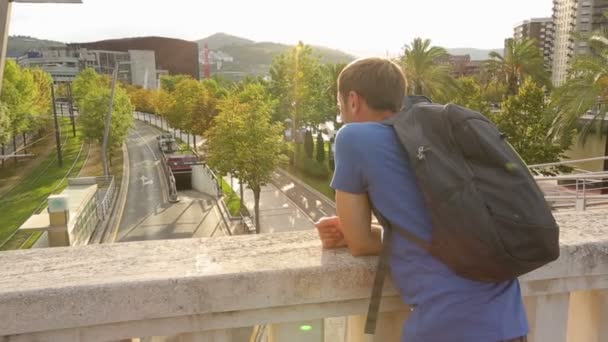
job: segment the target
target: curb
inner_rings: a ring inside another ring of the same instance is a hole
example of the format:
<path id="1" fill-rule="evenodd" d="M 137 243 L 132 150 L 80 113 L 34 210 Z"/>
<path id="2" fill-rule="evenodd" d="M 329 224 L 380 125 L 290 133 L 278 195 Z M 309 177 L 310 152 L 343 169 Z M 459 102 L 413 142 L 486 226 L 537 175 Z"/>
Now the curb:
<path id="1" fill-rule="evenodd" d="M 112 212 L 113 214 L 104 234 L 109 230 L 111 238 L 103 236 L 101 243 L 108 242 L 115 242 L 117 237 L 120 220 L 122 217 L 127 198 L 129 179 L 130 175 L 129 160 L 129 155 L 128 150 L 125 143 L 122 147 L 123 153 L 123 169 L 122 176 L 119 193 L 116 198 Z M 115 214 L 118 208 L 118 215 Z"/>
<path id="2" fill-rule="evenodd" d="M 291 174 L 287 171 L 281 168 L 278 168 L 277 171 L 294 182 L 303 187 L 310 192 L 317 196 L 327 204 L 334 208 L 335 208 L 335 201 L 332 200 L 325 195 L 321 193 L 293 175 Z"/>

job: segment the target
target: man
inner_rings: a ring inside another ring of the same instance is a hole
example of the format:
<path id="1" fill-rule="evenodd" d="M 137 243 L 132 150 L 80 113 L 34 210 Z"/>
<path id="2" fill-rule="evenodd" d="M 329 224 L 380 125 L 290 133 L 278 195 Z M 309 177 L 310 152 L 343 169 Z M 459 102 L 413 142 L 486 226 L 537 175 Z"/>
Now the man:
<path id="1" fill-rule="evenodd" d="M 322 218 L 316 225 L 324 248 L 348 247 L 353 256 L 378 255 L 382 247 L 382 228 L 371 225 L 371 203 L 397 229 L 407 229 L 411 233 L 428 241 L 431 235 L 430 218 L 417 185 L 414 172 L 409 168 L 406 152 L 401 146 L 393 128 L 381 122 L 401 110 L 406 89 L 406 80 L 400 68 L 393 62 L 378 58 L 356 60 L 344 69 L 338 79 L 338 100 L 342 118 L 346 125 L 337 133 L 335 157 L 336 167 L 332 185 L 336 192 L 337 217 Z M 391 274 L 403 300 L 414 308 L 402 331 L 402 342 L 485 342 L 524 341 L 529 330 L 518 280 L 501 283 L 482 283 L 469 280 L 456 275 L 445 265 L 396 231 L 392 236 L 390 262 Z"/>

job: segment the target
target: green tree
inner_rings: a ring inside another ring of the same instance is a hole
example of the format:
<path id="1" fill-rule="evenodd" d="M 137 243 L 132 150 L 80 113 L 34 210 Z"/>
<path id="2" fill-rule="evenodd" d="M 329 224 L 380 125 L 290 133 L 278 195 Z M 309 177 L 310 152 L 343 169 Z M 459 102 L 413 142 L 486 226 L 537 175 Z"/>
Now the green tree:
<path id="1" fill-rule="evenodd" d="M 104 75 L 99 75 L 93 68 L 87 68 L 79 73 L 72 83 L 72 94 L 74 99 L 80 108 L 81 106 L 81 101 L 89 94 L 103 88 L 109 89 L 111 85 L 110 79 Z"/>
<path id="2" fill-rule="evenodd" d="M 80 117 L 79 121 L 84 135 L 87 140 L 96 142 L 100 144 L 103 142 L 103 138 L 106 118 L 108 112 L 111 90 L 106 88 L 97 88 L 91 90 L 88 94 L 81 99 L 80 113 Z M 108 152 L 110 161 L 114 151 L 124 143 L 133 120 L 133 107 L 125 90 L 121 87 L 117 85 L 115 92 L 113 111 L 111 115 L 111 122 L 110 133 L 108 143 Z"/>
<path id="3" fill-rule="evenodd" d="M 326 112 L 331 116 L 331 120 L 327 121 L 332 121 L 336 130 L 340 129 L 340 124 L 338 123 L 339 109 L 337 103 L 338 91 L 338 87 L 337 82 L 340 74 L 347 64 L 343 63 L 336 64 L 328 64 L 323 66 L 324 81 L 326 82 L 326 87 L 325 95 L 326 102 L 324 111 Z"/>
<path id="4" fill-rule="evenodd" d="M 283 121 L 288 118 L 295 119 L 296 128 L 305 125 L 315 126 L 328 120 L 329 116 L 323 111 L 327 96 L 320 61 L 320 56 L 314 54 L 311 47 L 300 42 L 297 46 L 288 50 L 274 59 L 270 69 L 271 80 L 269 85 L 269 89 L 274 98 L 278 100 L 277 106 L 273 116 L 274 121 Z"/>
<path id="5" fill-rule="evenodd" d="M 306 130 L 304 142 L 304 147 L 306 154 L 309 159 L 313 157 L 314 149 L 314 142 L 313 138 L 312 133 L 310 130 Z"/>
<path id="6" fill-rule="evenodd" d="M 586 114 L 593 114 L 580 131 L 580 137 L 583 143 L 591 131 L 603 132 L 604 121 L 607 117 L 608 91 L 608 31 L 598 31 L 586 36 L 578 37 L 582 41 L 587 43 L 590 49 L 590 54 L 576 55 L 571 63 L 569 76 L 565 83 L 554 91 L 552 100 L 558 110 L 558 117 L 553 128 L 557 135 L 577 127 L 579 118 Z M 605 153 L 608 157 L 608 140 L 606 138 Z M 608 161 L 604 161 L 604 170 L 608 170 Z"/>
<path id="7" fill-rule="evenodd" d="M 177 85 L 184 80 L 188 79 L 193 80 L 192 76 L 186 75 L 163 75 L 160 79 L 161 90 L 162 89 L 170 93 L 174 93 L 177 89 Z"/>
<path id="8" fill-rule="evenodd" d="M 174 98 L 171 93 L 161 89 L 154 92 L 153 99 L 153 105 L 156 114 L 168 120 L 169 114 L 174 102 Z"/>
<path id="9" fill-rule="evenodd" d="M 52 110 L 52 104 L 51 87 L 53 84 L 53 80 L 50 74 L 40 69 L 37 68 L 30 70 L 33 80 L 35 89 L 36 97 L 34 101 L 34 106 L 32 114 L 34 115 L 34 119 L 32 123 L 32 129 L 42 128 L 49 122 L 51 118 L 50 114 Z"/>
<path id="10" fill-rule="evenodd" d="M 19 67 L 15 61 L 8 60 L 5 66 L 4 77 L 2 91 L 0 95 L 0 101 L 4 103 L 8 110 L 8 115 L 12 132 L 13 142 L 16 148 L 16 135 L 26 132 L 32 128 L 32 114 L 35 108 L 35 102 L 38 95 L 31 72 L 24 71 Z"/>
<path id="11" fill-rule="evenodd" d="M 5 144 L 9 141 L 10 137 L 11 128 L 10 123 L 10 119 L 7 106 L 4 104 L 0 102 L 0 144 Z"/>
<path id="12" fill-rule="evenodd" d="M 484 98 L 479 84 L 473 78 L 465 77 L 457 80 L 457 88 L 456 95 L 450 102 L 466 107 L 479 112 L 485 115 L 489 115 L 490 111 L 490 107 L 488 103 Z"/>
<path id="13" fill-rule="evenodd" d="M 450 75 L 450 69 L 448 65 L 439 62 L 449 56 L 447 52 L 443 47 L 431 46 L 431 40 L 427 39 L 415 38 L 411 44 L 404 47 L 403 53 L 400 59 L 402 67 L 408 81 L 408 94 L 425 95 L 433 99 L 442 99 L 448 97 L 456 87 L 453 79 Z"/>
<path id="14" fill-rule="evenodd" d="M 208 163 L 222 174 L 232 172 L 248 186 L 254 192 L 256 231 L 260 233 L 259 206 L 261 187 L 271 180 L 272 173 L 282 161 L 281 152 L 283 144 L 280 124 L 272 124 L 271 117 L 272 103 L 268 101 L 268 96 L 264 87 L 258 84 L 249 84 L 243 89 L 237 89 L 222 100 L 219 106 L 219 114 L 215 117 L 213 126 L 208 131 Z"/>
<path id="15" fill-rule="evenodd" d="M 494 121 L 501 131 L 505 133 L 510 143 L 526 163 L 531 164 L 554 162 L 559 161 L 565 151 L 570 147 L 572 140 L 572 132 L 559 136 L 551 135 L 551 128 L 556 115 L 545 99 L 545 90 L 529 78 L 520 88 L 517 95 L 511 96 L 503 103 L 501 112 L 494 117 Z"/>
<path id="16" fill-rule="evenodd" d="M 200 81 L 199 96 L 196 111 L 193 116 L 192 121 L 193 132 L 201 136 L 204 136 L 213 123 L 213 119 L 218 115 L 219 111 L 218 104 L 227 94 L 227 90 L 219 85 L 217 81 L 213 79 Z"/>
<path id="17" fill-rule="evenodd" d="M 129 89 L 126 89 L 132 104 L 137 111 L 148 113 L 155 113 L 154 99 L 155 93 L 153 90 L 151 90 L 140 88 L 133 88 Z"/>
<path id="18" fill-rule="evenodd" d="M 200 123 L 201 115 L 204 110 L 204 106 L 209 93 L 205 90 L 200 82 L 191 78 L 184 78 L 177 84 L 173 93 L 173 101 L 167 117 L 168 122 L 171 126 L 189 134 L 193 134 L 195 130 L 194 123 Z"/>
<path id="19" fill-rule="evenodd" d="M 317 150 L 316 155 L 316 159 L 319 163 L 323 163 L 325 160 L 325 143 L 321 132 L 320 131 L 317 135 L 317 139 L 316 146 Z"/>
<path id="20" fill-rule="evenodd" d="M 509 95 L 513 95 L 517 94 L 519 88 L 524 82 L 526 78 L 530 77 L 538 84 L 542 86 L 550 86 L 549 75 L 546 69 L 544 58 L 542 52 L 537 46 L 534 39 L 527 39 L 517 40 L 512 39 L 508 40 L 505 49 L 505 55 L 503 56 L 496 52 L 491 52 L 489 55 L 490 59 L 487 64 L 488 72 L 497 80 L 505 84 Z"/>

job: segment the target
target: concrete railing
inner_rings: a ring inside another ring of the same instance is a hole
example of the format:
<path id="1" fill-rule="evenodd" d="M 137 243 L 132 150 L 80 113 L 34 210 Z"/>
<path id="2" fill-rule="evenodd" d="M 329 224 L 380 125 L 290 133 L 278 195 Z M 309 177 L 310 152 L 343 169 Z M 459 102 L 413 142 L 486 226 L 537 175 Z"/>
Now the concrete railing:
<path id="1" fill-rule="evenodd" d="M 0 253 L 0 325 L 1 341 L 113 341 L 135 337 L 181 335 L 183 340 L 231 341 L 231 329 L 266 324 L 276 327 L 290 322 L 332 317 L 349 316 L 345 341 L 364 341 L 361 322 L 367 308 L 376 261 L 375 257 L 353 258 L 346 249 L 323 250 L 315 231 L 299 232 L 211 238 L 140 242 L 6 252 Z M 561 227 L 561 255 L 559 260 L 520 278 L 532 329 L 531 340 L 537 342 L 575 342 L 608 341 L 608 296 L 604 290 L 608 288 L 608 210 L 560 212 L 556 215 Z M 389 282 L 383 294 L 377 341 L 397 341 L 402 322 L 407 316 L 407 307 L 402 303 Z M 269 333 L 269 341 L 286 341 L 277 333 Z"/>

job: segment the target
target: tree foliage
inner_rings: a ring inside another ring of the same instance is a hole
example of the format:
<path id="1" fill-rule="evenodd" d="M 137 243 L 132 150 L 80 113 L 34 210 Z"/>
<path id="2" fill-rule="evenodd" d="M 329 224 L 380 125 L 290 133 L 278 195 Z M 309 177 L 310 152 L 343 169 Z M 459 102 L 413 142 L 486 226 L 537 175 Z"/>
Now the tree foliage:
<path id="1" fill-rule="evenodd" d="M 4 144 L 8 142 L 11 136 L 10 119 L 7 106 L 0 102 L 0 144 Z"/>
<path id="2" fill-rule="evenodd" d="M 80 99 L 80 116 L 79 121 L 81 125 L 84 136 L 90 141 L 94 141 L 101 144 L 103 140 L 106 118 L 108 112 L 111 93 L 110 89 L 103 87 L 98 88 L 91 88 L 89 92 Z M 108 151 L 111 156 L 116 149 L 121 147 L 128 134 L 128 132 L 133 120 L 133 107 L 125 90 L 117 84 L 115 93 L 108 144 Z"/>
<path id="3" fill-rule="evenodd" d="M 259 202 L 261 187 L 270 181 L 272 173 L 282 161 L 281 154 L 283 143 L 280 124 L 272 124 L 271 119 L 271 111 L 273 106 L 263 86 L 253 83 L 242 89 L 236 89 L 225 97 L 219 104 L 219 113 L 214 119 L 214 123 L 208 132 L 208 161 L 211 166 L 223 174 L 231 172 L 245 183 L 254 192 L 256 228 L 259 233 Z"/>
<path id="4" fill-rule="evenodd" d="M 581 136 L 584 140 L 594 127 L 600 132 L 606 118 L 608 99 L 608 32 L 599 31 L 587 36 L 579 38 L 588 44 L 592 53 L 588 54 L 575 56 L 571 63 L 571 67 L 569 76 L 565 83 L 554 91 L 552 99 L 558 110 L 559 114 L 554 128 L 556 132 L 567 131 L 577 126 L 577 122 L 580 117 L 588 113 L 592 114 L 592 119 L 588 121 L 581 131 Z"/>
<path id="5" fill-rule="evenodd" d="M 448 57 L 448 53 L 443 47 L 431 46 L 431 40 L 427 39 L 415 38 L 411 44 L 404 47 L 402 56 L 400 58 L 402 67 L 408 81 L 408 94 L 425 95 L 433 99 L 446 98 L 450 96 L 456 87 L 453 79 L 450 75 L 450 67 L 440 61 Z"/>
<path id="6" fill-rule="evenodd" d="M 81 102 L 89 93 L 93 92 L 98 89 L 103 88 L 109 89 L 111 85 L 111 80 L 107 76 L 98 74 L 93 68 L 87 68 L 79 73 L 75 79 L 72 84 L 72 93 L 73 97 L 79 106 L 81 106 Z"/>
<path id="7" fill-rule="evenodd" d="M 319 163 L 323 163 L 325 160 L 325 143 L 321 132 L 320 131 L 317 135 L 316 148 L 317 149 L 316 154 L 316 159 Z"/>
<path id="8" fill-rule="evenodd" d="M 454 103 L 467 108 L 474 110 L 488 116 L 490 109 L 489 103 L 485 100 L 479 85 L 473 78 L 465 77 L 457 80 L 457 88 L 456 95 L 452 98 L 450 102 Z"/>
<path id="9" fill-rule="evenodd" d="M 170 93 L 174 93 L 177 89 L 177 85 L 184 80 L 188 79 L 193 80 L 191 76 L 187 75 L 163 75 L 160 79 L 161 90 L 162 89 Z"/>
<path id="10" fill-rule="evenodd" d="M 270 69 L 271 80 L 269 86 L 270 92 L 278 102 L 273 117 L 274 121 L 283 121 L 288 118 L 295 118 L 296 127 L 307 125 L 315 126 L 331 119 L 332 114 L 327 107 L 327 91 L 328 83 L 323 76 L 319 56 L 314 54 L 311 47 L 300 42 L 297 46 L 288 50 L 274 59 Z"/>
<path id="11" fill-rule="evenodd" d="M 314 148 L 314 142 L 312 133 L 310 130 L 306 130 L 305 134 L 304 145 L 305 152 L 308 158 L 313 158 Z"/>
<path id="12" fill-rule="evenodd" d="M 137 111 L 148 113 L 156 113 L 155 102 L 156 90 L 151 90 L 145 89 L 141 87 L 128 86 L 124 88 L 128 94 L 132 104 Z"/>
<path id="13" fill-rule="evenodd" d="M 492 75 L 494 79 L 502 83 L 506 86 L 509 95 L 515 95 L 520 87 L 524 82 L 526 78 L 530 77 L 538 84 L 542 86 L 550 86 L 549 75 L 546 69 L 544 58 L 542 52 L 538 47 L 534 39 L 527 39 L 517 40 L 512 39 L 508 40 L 505 49 L 505 55 L 503 56 L 496 52 L 490 52 L 490 59 L 486 65 L 487 71 Z"/>
<path id="14" fill-rule="evenodd" d="M 506 134 L 508 140 L 513 147 L 528 164 L 545 163 L 559 161 L 565 151 L 570 147 L 572 140 L 572 132 L 557 136 L 550 134 L 552 125 L 556 114 L 545 100 L 544 89 L 528 78 L 520 88 L 517 95 L 509 97 L 503 104 L 501 112 L 494 117 L 494 121 L 502 132 Z"/>
<path id="15" fill-rule="evenodd" d="M 38 93 L 32 73 L 24 70 L 19 67 L 15 61 L 8 60 L 5 66 L 2 90 L 0 97 L 0 101 L 6 105 L 10 122 L 10 128 L 14 136 L 20 133 L 26 132 L 32 128 L 33 116 L 35 110 Z"/>

